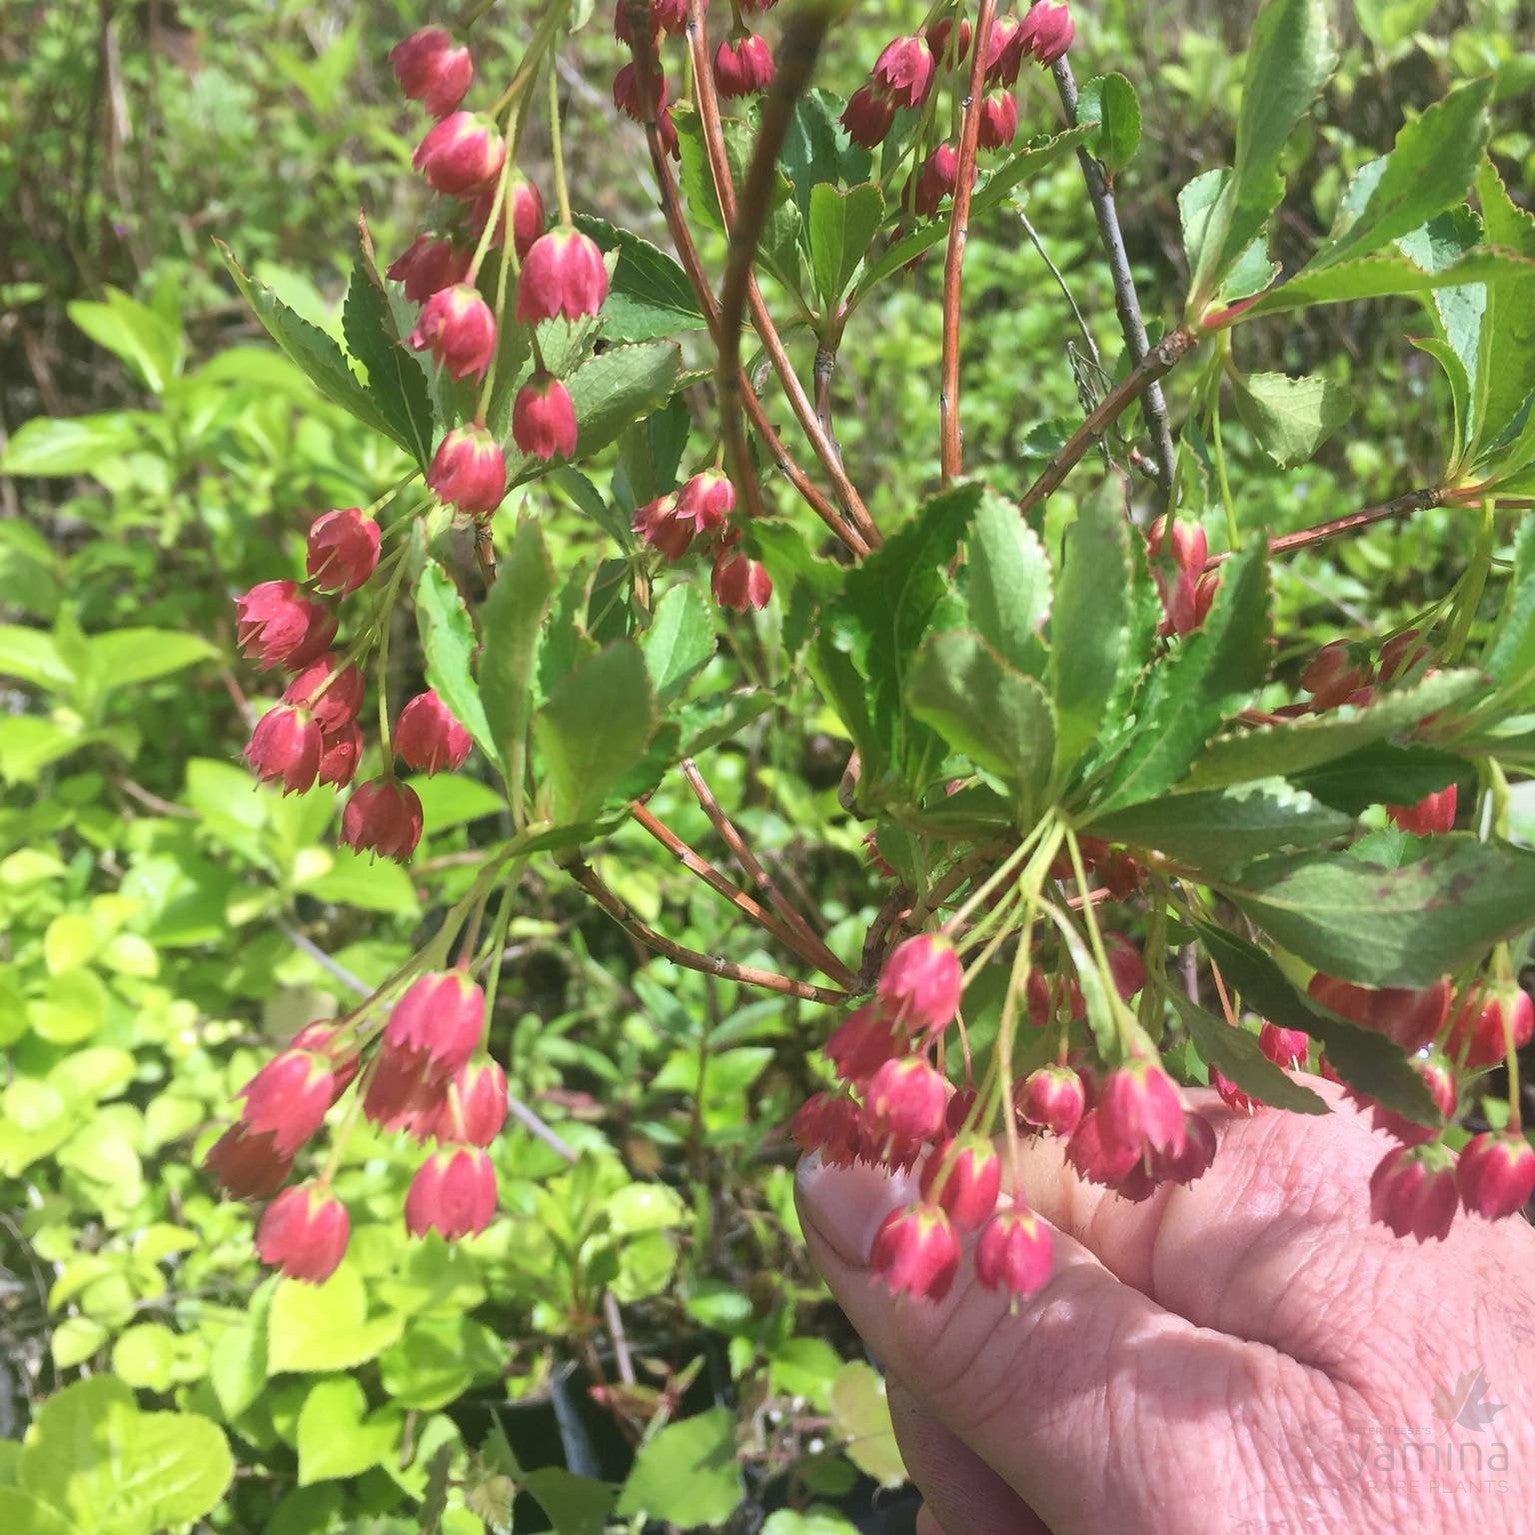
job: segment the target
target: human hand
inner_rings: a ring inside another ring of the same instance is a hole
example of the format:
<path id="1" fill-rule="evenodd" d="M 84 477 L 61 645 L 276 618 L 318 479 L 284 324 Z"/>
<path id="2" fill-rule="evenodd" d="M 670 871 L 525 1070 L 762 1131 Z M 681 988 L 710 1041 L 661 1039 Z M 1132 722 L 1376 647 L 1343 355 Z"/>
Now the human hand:
<path id="1" fill-rule="evenodd" d="M 926 1535 L 1257 1535 L 1262 1532 L 1442 1531 L 1449 1535 L 1528 1531 L 1535 1503 L 1535 1234 L 1520 1216 L 1494 1224 L 1461 1215 L 1444 1243 L 1398 1239 L 1369 1219 L 1369 1177 L 1391 1142 L 1328 1081 L 1304 1079 L 1335 1108 L 1326 1120 L 1272 1112 L 1235 1116 L 1210 1092 L 1187 1095 L 1216 1125 L 1221 1148 L 1210 1170 L 1190 1186 L 1165 1183 L 1141 1204 L 1081 1181 L 1065 1164 L 1058 1138 L 1025 1144 L 1020 1178 L 1025 1201 L 1054 1228 L 1055 1272 L 1010 1315 L 1007 1295 L 981 1288 L 967 1259 L 942 1302 L 893 1296 L 871 1278 L 866 1257 L 884 1215 L 916 1198 L 915 1175 L 803 1163 L 797 1194 L 812 1259 L 887 1373 L 894 1425 L 910 1474 L 923 1494 Z"/>

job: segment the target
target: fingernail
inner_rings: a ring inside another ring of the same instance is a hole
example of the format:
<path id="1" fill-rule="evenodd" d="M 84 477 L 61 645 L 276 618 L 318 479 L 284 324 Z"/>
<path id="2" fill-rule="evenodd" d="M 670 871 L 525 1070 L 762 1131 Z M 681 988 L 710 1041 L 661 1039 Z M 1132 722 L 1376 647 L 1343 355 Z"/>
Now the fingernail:
<path id="1" fill-rule="evenodd" d="M 861 1162 L 848 1167 L 827 1165 L 816 1156 L 800 1162 L 796 1175 L 796 1188 L 802 1221 L 850 1268 L 865 1270 L 875 1235 L 889 1211 L 910 1202 L 917 1196 L 916 1180 L 908 1172 L 891 1175 L 878 1168 Z"/>

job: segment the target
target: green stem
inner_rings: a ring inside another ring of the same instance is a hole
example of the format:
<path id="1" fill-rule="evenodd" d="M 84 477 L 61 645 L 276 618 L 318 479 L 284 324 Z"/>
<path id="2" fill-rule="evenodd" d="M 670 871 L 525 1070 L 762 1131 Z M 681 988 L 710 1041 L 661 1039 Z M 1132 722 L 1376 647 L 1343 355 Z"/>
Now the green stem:
<path id="1" fill-rule="evenodd" d="M 1213 455 L 1226 522 L 1228 545 L 1233 551 L 1239 547 L 1240 541 L 1235 505 L 1228 476 L 1224 448 L 1218 399 L 1211 418 Z"/>
<path id="2" fill-rule="evenodd" d="M 558 75 L 551 62 L 549 78 L 549 99 L 551 150 L 554 177 L 561 224 L 568 227 L 571 223 L 571 213 L 563 154 L 559 110 Z"/>
<path id="3" fill-rule="evenodd" d="M 1487 577 L 1491 567 L 1495 530 L 1495 503 L 1491 497 L 1482 502 L 1482 524 L 1472 559 L 1463 576 L 1457 592 L 1453 623 L 1444 651 L 1445 665 L 1452 665 L 1458 662 L 1467 644 L 1485 588 Z"/>
<path id="4" fill-rule="evenodd" d="M 393 608 L 401 578 L 406 567 L 406 548 L 402 546 L 388 587 L 381 601 L 379 618 L 378 693 L 379 728 L 384 757 L 384 775 L 392 779 L 394 775 L 394 761 L 389 716 L 388 693 L 388 664 Z"/>

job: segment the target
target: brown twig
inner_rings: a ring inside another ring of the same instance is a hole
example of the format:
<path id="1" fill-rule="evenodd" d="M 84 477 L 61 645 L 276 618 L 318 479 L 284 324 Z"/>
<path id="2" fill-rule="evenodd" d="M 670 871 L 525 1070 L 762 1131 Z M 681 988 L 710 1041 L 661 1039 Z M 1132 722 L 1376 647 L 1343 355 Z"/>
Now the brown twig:
<path id="1" fill-rule="evenodd" d="M 945 484 L 962 472 L 962 430 L 959 409 L 961 300 L 962 276 L 973 182 L 975 176 L 980 118 L 984 100 L 986 57 L 995 11 L 995 0 L 980 0 L 977 18 L 961 135 L 944 274 L 942 359 L 939 402 L 941 474 Z"/>
<path id="2" fill-rule="evenodd" d="M 1414 512 L 1443 504 L 1447 493 L 1443 488 L 1433 487 L 1415 490 L 1376 506 L 1368 508 L 1292 533 L 1270 539 L 1268 547 L 1270 555 L 1279 555 L 1351 533 L 1379 522 L 1406 516 Z M 1205 570 L 1216 568 L 1230 557 L 1231 550 L 1216 555 L 1207 560 Z"/>
<path id="3" fill-rule="evenodd" d="M 1166 334 L 1131 373 L 1110 391 L 1049 462 L 1020 500 L 1020 512 L 1027 514 L 1058 487 L 1091 446 L 1148 387 L 1166 374 L 1199 343 L 1200 335 L 1188 324 L 1181 324 Z"/>
<path id="4" fill-rule="evenodd" d="M 883 963 L 888 946 L 887 940 L 903 919 L 910 915 L 912 892 L 904 886 L 896 888 L 886 900 L 867 932 L 863 949 L 860 968 L 860 990 L 867 990 L 873 983 Z"/>
<path id="5" fill-rule="evenodd" d="M 680 765 L 702 809 L 743 871 L 764 893 L 776 914 L 798 937 L 803 947 L 802 954 L 841 986 L 855 990 L 858 978 L 825 944 L 806 919 L 788 900 L 721 807 L 692 759 L 684 758 Z"/>
<path id="6" fill-rule="evenodd" d="M 641 803 L 637 801 L 629 806 L 634 819 L 690 872 L 800 958 L 814 965 L 844 986 L 853 979 L 814 936 L 810 945 L 785 922 L 768 912 L 747 893 L 739 889 Z M 814 950 L 822 950 L 828 965 Z"/>
<path id="7" fill-rule="evenodd" d="M 1131 361 L 1137 368 L 1146 358 L 1150 346 L 1112 193 L 1099 163 L 1085 147 L 1078 147 L 1077 155 L 1093 207 L 1111 276 L 1116 311 Z M 1175 468 L 1175 455 L 1166 402 L 1159 384 L 1153 380 L 1145 390 L 1141 405 L 1156 452 L 1156 478 L 1163 489 L 1171 490 Z M 1078 122 L 1078 91 L 1069 60 L 1062 56 L 1051 69 L 1069 127 Z"/>
<path id="8" fill-rule="evenodd" d="M 693 57 L 699 117 L 729 243 L 720 301 L 717 373 L 725 448 L 732 465 L 748 456 L 740 415 L 740 337 L 746 306 L 750 306 L 757 334 L 810 445 L 828 474 L 838 499 L 867 551 L 880 543 L 878 530 L 822 426 L 771 320 L 751 268 L 773 198 L 778 156 L 798 98 L 809 83 L 832 13 L 820 5 L 795 13 L 786 24 L 777 59 L 774 81 L 763 107 L 759 135 L 739 196 L 730 173 L 709 53 L 703 0 L 689 0 L 688 35 Z"/>
<path id="9" fill-rule="evenodd" d="M 784 995 L 837 1007 L 851 999 L 846 992 L 828 989 L 689 949 L 661 935 L 632 913 L 623 902 L 585 862 L 575 861 L 566 866 L 571 878 L 626 932 L 641 944 L 682 967 Z"/>
<path id="10" fill-rule="evenodd" d="M 640 96 L 642 116 L 664 219 L 716 350 L 720 339 L 719 311 L 681 207 L 676 182 L 660 132 L 655 90 L 655 63 L 652 51 L 637 41 L 631 44 Z M 867 545 L 791 456 L 768 419 L 759 399 L 743 371 L 737 381 L 743 405 L 753 428 L 792 487 L 838 539 L 855 554 L 867 553 Z M 637 22 L 631 17 L 633 38 L 646 37 L 646 6 L 639 5 Z"/>

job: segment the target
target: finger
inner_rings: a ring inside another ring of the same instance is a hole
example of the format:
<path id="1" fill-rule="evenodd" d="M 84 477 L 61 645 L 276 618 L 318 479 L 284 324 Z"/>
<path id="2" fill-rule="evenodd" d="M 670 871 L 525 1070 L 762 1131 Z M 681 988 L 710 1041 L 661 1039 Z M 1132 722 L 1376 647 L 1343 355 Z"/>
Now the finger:
<path id="1" fill-rule="evenodd" d="M 812 1258 L 855 1327 L 918 1403 L 973 1449 L 1057 1535 L 1112 1529 L 1122 1535 L 1158 1528 L 1149 1510 L 1186 1498 L 1189 1488 L 1227 1470 L 1269 1432 L 1275 1401 L 1305 1388 L 1300 1366 L 1276 1353 L 1195 1328 L 1115 1278 L 1085 1247 L 1062 1233 L 1055 1237 L 1055 1270 L 1045 1287 L 1010 1312 L 1007 1298 L 978 1286 L 968 1256 L 944 1301 L 892 1297 L 867 1270 L 869 1244 L 885 1215 L 914 1197 L 910 1175 L 889 1178 L 867 1165 L 835 1170 L 813 1161 L 802 1165 L 797 1185 L 801 1217 Z"/>
<path id="2" fill-rule="evenodd" d="M 1051 1535 L 1048 1529 L 1005 1481 L 935 1417 L 923 1410 L 910 1392 L 891 1380 L 887 1393 L 896 1437 L 908 1474 L 923 1496 L 928 1523 L 940 1535 Z"/>
<path id="3" fill-rule="evenodd" d="M 1219 1146 L 1212 1166 L 1191 1185 L 1164 1184 L 1140 1203 L 1080 1179 L 1066 1161 L 1060 1139 L 1038 1136 L 1024 1146 L 1019 1171 L 1022 1196 L 1045 1218 L 1088 1248 L 1115 1276 L 1194 1324 L 1275 1348 L 1333 1375 L 1338 1369 L 1336 1308 L 1360 1293 L 1355 1279 L 1387 1255 L 1399 1256 L 1389 1232 L 1369 1222 L 1369 1176 L 1390 1144 L 1339 1087 L 1316 1077 L 1305 1080 L 1333 1109 L 1327 1118 L 1270 1111 L 1245 1116 L 1227 1109 L 1213 1092 L 1190 1092 L 1188 1101 L 1214 1125 Z"/>

